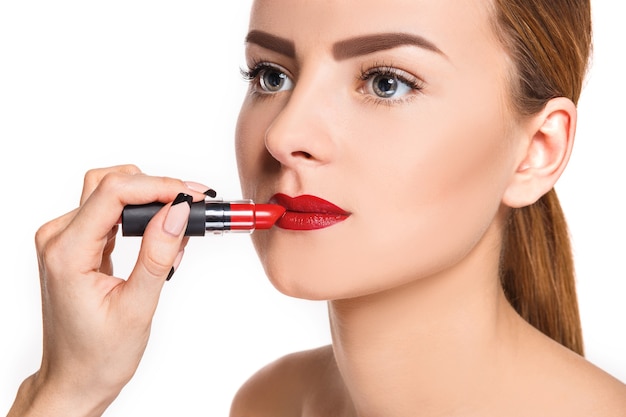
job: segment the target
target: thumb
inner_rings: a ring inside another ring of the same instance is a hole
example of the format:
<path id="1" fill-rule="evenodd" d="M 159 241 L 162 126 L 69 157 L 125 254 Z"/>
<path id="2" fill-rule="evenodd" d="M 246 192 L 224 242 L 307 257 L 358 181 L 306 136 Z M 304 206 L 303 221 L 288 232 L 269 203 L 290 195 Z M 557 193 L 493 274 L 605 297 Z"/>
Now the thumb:
<path id="1" fill-rule="evenodd" d="M 182 244 L 189 217 L 192 197 L 181 192 L 169 206 L 164 206 L 151 220 L 146 228 L 136 264 L 127 282 L 128 289 L 132 292 L 136 301 L 143 299 L 145 306 L 151 305 L 155 308 L 162 287 L 165 281 L 169 279 L 182 258 Z"/>

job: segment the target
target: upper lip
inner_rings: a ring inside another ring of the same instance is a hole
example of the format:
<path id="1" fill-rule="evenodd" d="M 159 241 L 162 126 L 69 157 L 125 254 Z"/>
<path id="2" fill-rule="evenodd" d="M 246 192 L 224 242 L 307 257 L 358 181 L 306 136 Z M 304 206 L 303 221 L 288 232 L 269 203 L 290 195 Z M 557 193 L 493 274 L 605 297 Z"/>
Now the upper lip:
<path id="1" fill-rule="evenodd" d="M 285 194 L 277 193 L 268 201 L 272 204 L 277 204 L 285 207 L 287 211 L 292 212 L 343 215 L 349 215 L 350 213 L 330 202 L 319 197 L 311 195 L 302 195 L 294 197 L 291 197 Z"/>

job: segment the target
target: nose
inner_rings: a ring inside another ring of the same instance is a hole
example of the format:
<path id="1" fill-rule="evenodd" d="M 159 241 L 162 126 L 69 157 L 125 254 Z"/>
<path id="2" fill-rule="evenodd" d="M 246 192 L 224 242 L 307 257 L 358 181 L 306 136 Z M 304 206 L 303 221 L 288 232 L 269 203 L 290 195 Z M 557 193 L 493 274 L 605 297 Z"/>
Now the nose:
<path id="1" fill-rule="evenodd" d="M 327 89 L 319 87 L 328 85 L 329 81 L 321 73 L 316 76 L 300 77 L 282 109 L 278 114 L 265 132 L 265 145 L 270 154 L 282 165 L 288 167 L 321 165 L 328 163 L 334 154 L 335 146 L 331 132 L 333 124 L 333 115 L 339 112 L 333 104 L 333 98 Z"/>

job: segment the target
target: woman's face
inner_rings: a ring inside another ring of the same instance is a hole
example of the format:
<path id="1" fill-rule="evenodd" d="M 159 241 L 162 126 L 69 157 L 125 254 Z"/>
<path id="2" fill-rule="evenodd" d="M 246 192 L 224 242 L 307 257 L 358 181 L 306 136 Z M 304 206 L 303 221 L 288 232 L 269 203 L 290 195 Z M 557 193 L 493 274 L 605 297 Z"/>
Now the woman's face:
<path id="1" fill-rule="evenodd" d="M 509 113 L 506 77 L 510 70 L 506 55 L 493 33 L 486 0 L 389 0 L 383 3 L 367 0 L 256 0 L 253 6 L 245 55 L 250 72 L 250 89 L 242 107 L 236 133 L 237 158 L 244 197 L 260 202 L 277 201 L 289 207 L 286 217 L 270 230 L 254 233 L 253 241 L 272 284 L 289 295 L 314 299 L 333 299 L 360 296 L 462 268 L 474 259 L 497 264 L 502 197 L 519 160 L 518 127 Z"/>

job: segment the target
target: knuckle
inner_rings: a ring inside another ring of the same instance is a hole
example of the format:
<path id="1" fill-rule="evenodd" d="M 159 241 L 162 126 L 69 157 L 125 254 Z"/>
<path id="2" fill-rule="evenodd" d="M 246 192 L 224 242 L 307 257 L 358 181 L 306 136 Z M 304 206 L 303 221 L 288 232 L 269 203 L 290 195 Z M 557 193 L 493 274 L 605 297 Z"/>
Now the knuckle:
<path id="1" fill-rule="evenodd" d="M 106 173 L 101 179 L 99 183 L 97 188 L 106 194 L 116 194 L 126 187 L 130 178 L 128 174 L 116 171 Z"/>
<path id="2" fill-rule="evenodd" d="M 153 277 L 161 277 L 167 274 L 170 270 L 172 266 L 172 261 L 167 260 L 165 256 L 161 256 L 157 254 L 151 253 L 146 253 L 143 257 L 142 261 L 143 268 L 147 274 Z"/>
<path id="3" fill-rule="evenodd" d="M 127 174 L 132 175 L 138 174 L 142 172 L 136 165 L 132 164 L 126 164 L 122 165 L 119 165 L 112 168 L 114 169 Z"/>
<path id="4" fill-rule="evenodd" d="M 134 175 L 142 172 L 136 165 L 130 164 L 126 164 L 124 165 L 119 165 L 110 167 L 89 169 L 85 174 L 85 181 L 93 181 L 98 182 L 105 176 L 109 173 L 117 172 L 130 175 Z"/>
<path id="5" fill-rule="evenodd" d="M 41 272 L 45 272 L 46 280 L 48 280 L 52 277 L 58 275 L 53 272 L 67 263 L 64 257 L 64 249 L 65 245 L 57 234 L 46 241 L 43 245 L 38 247 L 37 252 L 38 260 Z"/>
<path id="6" fill-rule="evenodd" d="M 49 222 L 39 227 L 35 234 L 35 245 L 38 251 L 42 250 L 46 245 L 50 238 L 56 231 L 56 227 L 54 227 L 53 222 Z"/>
<path id="7" fill-rule="evenodd" d="M 105 168 L 95 168 L 87 171 L 84 176 L 83 184 L 85 189 L 91 189 L 95 188 L 107 171 Z"/>
<path id="8" fill-rule="evenodd" d="M 170 177 L 162 176 L 153 177 L 156 182 L 156 186 L 161 189 L 175 188 L 174 189 L 186 188 L 183 181 L 179 179 Z"/>
<path id="9" fill-rule="evenodd" d="M 34 239 L 37 257 L 41 268 L 48 269 L 47 266 L 55 264 L 63 265 L 64 254 L 68 245 L 64 232 L 68 224 L 75 215 L 76 209 L 62 216 L 52 220 L 42 225 L 35 233 Z"/>
<path id="10" fill-rule="evenodd" d="M 122 177 L 130 175 L 136 175 L 141 173 L 141 171 L 137 166 L 130 164 L 103 168 L 94 168 L 87 171 L 84 176 L 84 188 L 89 189 L 94 189 L 106 179 L 112 176 L 117 177 Z"/>
<path id="11" fill-rule="evenodd" d="M 41 226 L 39 228 L 35 233 L 35 243 L 37 250 L 42 249 L 47 245 L 49 241 L 59 234 L 64 228 L 67 222 L 74 213 L 75 212 L 70 212 L 65 215 L 54 219 L 47 222 Z"/>
<path id="12" fill-rule="evenodd" d="M 85 183 L 89 183 L 94 181 L 101 177 L 103 169 L 101 168 L 93 168 L 85 172 L 84 177 L 84 181 Z"/>
<path id="13" fill-rule="evenodd" d="M 109 172 L 104 174 L 99 181 L 99 188 L 106 190 L 114 189 L 118 187 L 124 176 L 117 172 Z"/>

